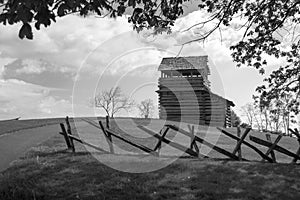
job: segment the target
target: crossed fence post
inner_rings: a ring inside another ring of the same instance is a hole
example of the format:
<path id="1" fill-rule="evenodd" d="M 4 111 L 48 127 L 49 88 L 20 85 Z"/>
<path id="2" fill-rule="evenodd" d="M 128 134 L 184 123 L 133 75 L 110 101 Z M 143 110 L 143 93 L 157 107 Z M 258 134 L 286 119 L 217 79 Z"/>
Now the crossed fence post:
<path id="1" fill-rule="evenodd" d="M 71 126 L 69 121 L 69 117 L 67 116 L 65 120 L 67 125 L 67 131 L 63 123 L 60 123 L 61 130 L 62 130 L 61 134 L 63 135 L 68 148 L 72 150 L 72 152 L 75 152 L 75 146 L 73 140 L 73 138 L 69 136 L 72 136 Z"/>

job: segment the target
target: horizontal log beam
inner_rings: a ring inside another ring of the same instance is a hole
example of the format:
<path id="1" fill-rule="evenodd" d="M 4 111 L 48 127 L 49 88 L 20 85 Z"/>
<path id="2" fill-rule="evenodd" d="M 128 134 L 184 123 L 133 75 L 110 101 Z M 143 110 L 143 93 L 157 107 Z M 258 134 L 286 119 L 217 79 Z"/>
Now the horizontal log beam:
<path id="1" fill-rule="evenodd" d="M 86 142 L 79 138 L 69 134 L 67 134 L 68 137 L 80 143 L 93 148 L 99 151 L 106 152 L 104 153 L 109 153 L 109 152 L 103 149 L 92 144 L 90 144 Z M 64 135 L 64 133 L 60 132 L 61 135 Z"/>
<path id="2" fill-rule="evenodd" d="M 296 154 L 280 146 L 276 145 L 275 146 L 273 149 L 288 156 L 298 159 L 300 159 L 300 157 Z M 250 140 L 261 145 L 271 148 L 269 147 L 272 147 L 273 143 L 268 142 L 256 137 L 252 136 L 250 136 Z"/>
<path id="3" fill-rule="evenodd" d="M 151 154 L 155 156 L 158 156 L 158 153 L 147 147 L 143 145 L 135 143 L 128 139 L 124 138 L 124 137 L 119 135 L 115 132 L 111 130 L 106 130 L 106 132 L 119 139 L 139 149 L 147 153 Z"/>

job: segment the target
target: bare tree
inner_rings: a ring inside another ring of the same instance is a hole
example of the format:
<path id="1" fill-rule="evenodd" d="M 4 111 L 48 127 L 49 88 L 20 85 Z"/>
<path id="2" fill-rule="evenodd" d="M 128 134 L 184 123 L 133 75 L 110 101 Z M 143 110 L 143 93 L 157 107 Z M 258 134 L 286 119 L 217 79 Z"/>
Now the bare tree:
<path id="1" fill-rule="evenodd" d="M 282 124 L 281 120 L 280 119 L 281 114 L 282 112 L 283 102 L 278 98 L 277 98 L 273 100 L 273 107 L 274 107 L 270 112 L 271 114 L 270 119 L 271 125 L 270 125 L 275 132 L 279 132 L 280 127 Z"/>
<path id="2" fill-rule="evenodd" d="M 265 101 L 264 101 L 258 97 L 253 96 L 254 100 L 255 115 L 255 120 L 257 124 L 259 130 L 262 131 L 267 131 L 268 129 L 270 115 L 269 117 L 270 106 L 270 103 Z"/>
<path id="3" fill-rule="evenodd" d="M 134 104 L 134 103 L 130 98 L 123 94 L 120 87 L 114 87 L 110 89 L 97 94 L 94 98 L 94 106 L 97 107 L 104 109 L 108 116 L 113 117 L 114 117 L 116 113 L 123 109 L 124 110 L 129 110 Z"/>
<path id="4" fill-rule="evenodd" d="M 255 104 L 251 103 L 247 103 L 246 105 L 242 106 L 243 116 L 246 116 L 247 118 L 247 125 L 248 123 L 251 127 L 256 128 L 261 131 L 263 130 L 265 126 L 264 119 L 263 120 L 264 116 L 263 113 Z"/>
<path id="5" fill-rule="evenodd" d="M 154 105 L 152 99 L 146 99 L 144 100 L 137 106 L 139 110 L 140 114 L 140 116 L 141 116 L 147 119 L 148 118 L 152 115 L 154 109 Z"/>
<path id="6" fill-rule="evenodd" d="M 253 105 L 249 103 L 245 104 L 247 105 L 242 106 L 243 115 L 247 117 L 248 122 L 247 123 L 252 127 L 254 122 L 255 114 L 255 109 Z"/>
<path id="7" fill-rule="evenodd" d="M 232 127 L 236 127 L 240 125 L 241 124 L 241 120 L 239 116 L 232 110 L 231 113 L 231 125 Z"/>
<path id="8" fill-rule="evenodd" d="M 293 101 L 292 94 L 288 93 L 284 93 L 286 94 L 280 96 L 275 99 L 271 99 L 270 101 L 265 101 L 259 97 L 261 99 L 254 98 L 254 103 L 249 103 L 242 107 L 243 113 L 248 119 L 248 123 L 259 130 L 264 131 L 274 131 L 276 132 L 283 131 L 287 133 L 290 127 L 291 123 L 296 123 L 295 116 L 291 110 L 294 109 L 291 105 L 291 101 Z"/>
<path id="9" fill-rule="evenodd" d="M 290 104 L 291 98 L 292 100 L 292 95 L 286 93 L 286 94 L 282 96 L 283 101 L 285 105 L 284 108 L 284 109 L 282 113 L 282 117 L 283 125 L 285 130 L 285 134 L 286 133 L 290 132 L 288 131 L 290 127 L 291 117 L 291 111 L 289 106 Z"/>

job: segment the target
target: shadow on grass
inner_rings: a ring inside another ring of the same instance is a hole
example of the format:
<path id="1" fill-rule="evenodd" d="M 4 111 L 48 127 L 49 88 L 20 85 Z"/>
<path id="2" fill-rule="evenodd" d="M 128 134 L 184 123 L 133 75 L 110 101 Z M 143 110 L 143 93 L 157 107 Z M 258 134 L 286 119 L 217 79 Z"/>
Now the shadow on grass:
<path id="1" fill-rule="evenodd" d="M 25 159 L 16 164 L 1 174 L 0 183 L 0 199 L 123 199 L 141 199 L 145 200 L 150 199 L 298 199 L 300 190 L 299 176 L 300 174 L 299 166 L 295 165 L 229 162 L 222 160 L 200 160 L 180 159 L 174 163 L 163 169 L 148 173 L 138 174 L 134 174 L 117 171 L 102 164 L 96 160 L 86 152 L 81 152 L 73 154 L 64 150 L 59 150 L 55 152 L 38 152 L 34 155 L 29 156 Z"/>

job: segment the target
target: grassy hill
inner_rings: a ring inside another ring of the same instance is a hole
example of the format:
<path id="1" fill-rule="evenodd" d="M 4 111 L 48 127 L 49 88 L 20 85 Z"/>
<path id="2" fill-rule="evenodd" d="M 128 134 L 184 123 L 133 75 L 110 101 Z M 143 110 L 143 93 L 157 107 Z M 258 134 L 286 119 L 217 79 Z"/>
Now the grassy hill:
<path id="1" fill-rule="evenodd" d="M 0 175 L 0 199 L 78 199 L 120 199 L 124 200 L 139 199 L 151 200 L 166 199 L 181 199 L 185 200 L 202 199 L 206 200 L 211 199 L 227 199 L 256 200 L 281 199 L 298 200 L 300 196 L 300 165 L 275 164 L 252 162 L 235 162 L 224 159 L 178 159 L 166 167 L 156 171 L 145 173 L 127 173 L 113 169 L 102 163 L 85 150 L 83 146 L 76 144 L 78 152 L 74 154 L 64 150 L 66 146 L 61 136 L 56 136 L 28 153 L 27 156 L 18 161 L 10 168 Z M 129 165 L 142 167 L 150 162 L 154 164 L 164 161 L 159 159 L 153 159 L 149 161 L 142 161 L 136 156 L 128 156 L 110 155 L 110 161 L 118 165 Z"/>
<path id="2" fill-rule="evenodd" d="M 66 150 L 66 145 L 62 136 L 58 134 L 52 138 L 27 152 L 25 156 L 13 163 L 11 167 L 0 174 L 0 199 L 123 199 L 184 199 L 188 200 L 199 199 L 296 199 L 300 199 L 300 164 L 274 164 L 259 162 L 260 158 L 246 147 L 242 149 L 244 156 L 258 161 L 250 162 L 239 162 L 226 159 L 214 151 L 208 151 L 209 159 L 184 158 L 177 156 L 170 163 L 167 157 L 158 158 L 132 154 L 120 155 L 103 154 L 90 151 L 86 147 L 76 143 L 76 154 Z M 156 141 L 138 129 L 136 125 L 144 125 L 158 132 L 166 122 L 159 120 L 122 119 L 111 122 L 119 133 L 138 143 L 142 143 L 152 149 Z M 215 141 L 217 145 L 231 152 L 236 142 L 223 135 L 213 127 L 196 127 L 197 135 L 211 141 Z M 103 133 L 98 129 L 85 122 L 78 120 L 72 127 L 78 129 L 78 136 L 96 145 L 100 146 L 106 142 L 103 138 Z M 23 122 L 9 129 L 10 125 L 6 124 L 7 130 L 11 131 L 20 129 L 59 123 L 65 121 L 62 119 L 50 119 L 42 121 L 35 120 Z M 116 170 L 120 165 L 124 169 L 136 169 L 137 172 L 142 169 L 150 166 L 154 167 L 161 165 L 160 169 L 144 173 L 130 173 Z M 189 145 L 189 139 L 181 135 L 170 132 L 167 137 L 182 144 Z M 139 153 L 137 150 L 117 140 L 113 140 L 121 152 Z M 298 147 L 296 138 L 284 138 L 279 145 L 294 149 Z M 161 153 L 174 153 L 165 144 Z M 249 133 L 258 137 L 265 138 L 263 134 L 255 132 Z M 233 128 L 227 131 L 236 132 Z M 187 129 L 186 124 L 181 127 Z M 280 160 L 280 154 L 276 154 Z M 265 151 L 264 147 L 259 147 Z"/>

